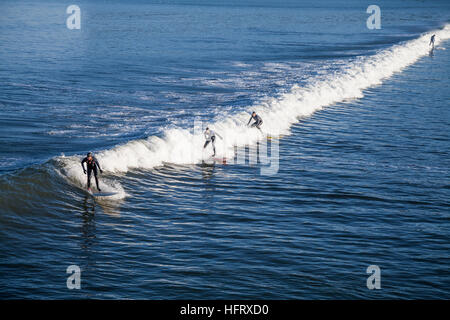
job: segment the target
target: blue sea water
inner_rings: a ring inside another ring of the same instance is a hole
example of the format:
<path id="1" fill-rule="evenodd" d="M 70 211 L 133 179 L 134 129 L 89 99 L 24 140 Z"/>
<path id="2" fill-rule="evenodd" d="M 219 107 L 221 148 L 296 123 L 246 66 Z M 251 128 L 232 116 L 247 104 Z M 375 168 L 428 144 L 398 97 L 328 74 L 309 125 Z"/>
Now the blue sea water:
<path id="1" fill-rule="evenodd" d="M 449 299 L 450 199 L 449 20 L 449 1 L 378 1 L 381 11 L 381 29 L 367 29 L 367 3 L 359 1 L 192 1 L 76 1 L 81 10 L 81 30 L 69 30 L 66 26 L 68 4 L 57 1 L 4 1 L 0 2 L 0 257 L 0 298 L 59 299 L 85 298 L 108 299 Z M 104 199 L 87 196 L 80 161 L 88 151 L 94 151 L 105 172 L 99 178 L 104 190 L 116 192 L 116 196 Z M 267 134 L 272 137 L 267 144 L 276 171 L 263 175 L 266 164 L 235 160 L 265 143 Z M 209 125 L 225 138 L 217 141 L 218 156 L 227 158 L 226 164 L 209 160 L 210 149 L 203 150 L 201 128 Z M 81 289 L 68 290 L 66 268 L 72 264 L 81 267 Z M 381 290 L 368 290 L 366 268 L 376 264 L 381 269 Z M 252 109 L 263 117 L 263 134 L 245 126 Z M 430 35 L 437 34 L 437 47 L 430 51 Z"/>

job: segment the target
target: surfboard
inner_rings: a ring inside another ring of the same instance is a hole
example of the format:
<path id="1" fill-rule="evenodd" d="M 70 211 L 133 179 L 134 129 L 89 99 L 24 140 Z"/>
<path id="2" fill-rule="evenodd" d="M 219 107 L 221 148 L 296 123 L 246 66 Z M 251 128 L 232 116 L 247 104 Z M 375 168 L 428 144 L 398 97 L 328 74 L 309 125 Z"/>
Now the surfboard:
<path id="1" fill-rule="evenodd" d="M 225 157 L 212 157 L 211 159 L 216 162 L 221 162 L 223 164 L 227 164 L 227 158 Z"/>
<path id="2" fill-rule="evenodd" d="M 110 196 L 115 195 L 118 193 L 116 192 L 100 192 L 98 193 L 92 193 L 92 196 L 97 197 L 106 197 Z"/>
<path id="3" fill-rule="evenodd" d="M 111 196 L 117 194 L 117 192 L 93 192 L 89 190 L 86 190 L 88 194 L 89 194 L 94 197 L 106 197 Z"/>
<path id="4" fill-rule="evenodd" d="M 205 163 L 220 163 L 226 165 L 228 160 L 226 157 L 222 157 L 212 156 L 211 157 L 203 159 L 202 162 Z"/>

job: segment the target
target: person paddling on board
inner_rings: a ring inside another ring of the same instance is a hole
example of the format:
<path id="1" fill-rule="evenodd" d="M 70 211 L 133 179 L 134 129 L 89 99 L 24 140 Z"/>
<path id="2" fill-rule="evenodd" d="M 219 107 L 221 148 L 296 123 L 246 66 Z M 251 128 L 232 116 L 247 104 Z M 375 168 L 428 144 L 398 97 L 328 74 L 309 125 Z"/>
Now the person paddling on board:
<path id="1" fill-rule="evenodd" d="M 433 50 L 434 48 L 435 39 L 435 35 L 434 33 L 431 37 L 429 45 L 433 46 L 432 47 Z"/>
<path id="2" fill-rule="evenodd" d="M 213 152 L 214 152 L 212 156 L 214 157 L 216 155 L 215 142 L 215 137 L 216 135 L 220 137 L 220 139 L 223 139 L 220 135 L 207 127 L 204 133 L 204 134 L 206 141 L 203 148 L 205 149 L 210 142 L 213 148 Z"/>
<path id="3" fill-rule="evenodd" d="M 249 120 L 247 124 L 247 126 L 249 125 L 252 120 L 252 119 L 256 121 L 251 125 L 252 128 L 255 127 L 261 130 L 260 126 L 261 126 L 263 122 L 260 116 L 256 114 L 257 113 L 253 111 Z"/>
<path id="4" fill-rule="evenodd" d="M 101 174 L 103 172 L 97 159 L 93 156 L 91 152 L 89 152 L 86 157 L 82 160 L 81 164 L 85 175 L 87 172 L 87 186 L 89 191 L 91 191 L 90 187 L 91 175 L 93 171 L 96 183 L 96 185 L 99 192 L 101 191 L 99 185 L 97 169 L 98 168 Z M 85 169 L 84 164 L 86 162 L 87 170 Z"/>

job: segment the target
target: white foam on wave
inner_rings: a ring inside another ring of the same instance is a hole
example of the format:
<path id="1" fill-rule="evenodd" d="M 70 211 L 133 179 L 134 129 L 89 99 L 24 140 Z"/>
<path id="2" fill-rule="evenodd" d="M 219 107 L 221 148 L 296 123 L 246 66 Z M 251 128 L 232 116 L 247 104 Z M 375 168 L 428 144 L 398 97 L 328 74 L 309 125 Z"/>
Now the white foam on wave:
<path id="1" fill-rule="evenodd" d="M 264 119 L 263 130 L 273 136 L 280 135 L 289 135 L 290 127 L 302 117 L 306 117 L 325 107 L 341 101 L 363 97 L 363 90 L 373 86 L 381 84 L 383 80 L 404 69 L 429 53 L 429 39 L 432 34 L 436 33 L 436 45 L 450 37 L 450 26 L 446 25 L 444 29 L 424 34 L 417 39 L 408 41 L 380 51 L 373 56 L 361 57 L 352 63 L 344 64 L 334 74 L 319 75 L 308 80 L 306 86 L 301 87 L 295 85 L 285 93 L 273 98 L 267 98 L 253 105 L 245 111 L 236 114 L 222 113 L 210 126 L 226 139 L 222 140 L 216 139 L 216 145 L 219 152 L 218 156 L 234 156 L 234 146 L 253 145 L 263 137 L 258 130 L 249 128 L 245 126 L 249 118 L 249 112 L 254 110 Z M 181 164 L 191 164 L 200 163 L 205 156 L 203 149 L 204 138 L 201 131 L 174 128 L 165 130 L 163 137 L 152 136 L 146 139 L 134 140 L 111 149 L 98 152 L 97 157 L 100 161 L 105 171 L 113 173 L 124 173 L 132 169 L 148 169 L 168 163 Z M 63 167 L 66 176 L 74 178 L 81 183 L 86 179 L 80 168 L 80 157 L 68 157 L 63 159 Z M 105 191 L 120 191 L 121 185 L 114 185 Z M 206 153 L 210 154 L 210 148 Z"/>

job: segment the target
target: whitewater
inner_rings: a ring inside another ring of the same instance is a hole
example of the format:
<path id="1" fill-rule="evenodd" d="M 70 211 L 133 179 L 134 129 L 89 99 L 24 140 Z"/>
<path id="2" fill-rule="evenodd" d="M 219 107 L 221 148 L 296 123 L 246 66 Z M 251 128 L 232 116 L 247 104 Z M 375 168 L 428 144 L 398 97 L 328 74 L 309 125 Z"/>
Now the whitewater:
<path id="1" fill-rule="evenodd" d="M 161 137 L 153 136 L 143 139 L 134 140 L 107 150 L 101 150 L 95 153 L 108 177 L 101 179 L 104 191 L 117 193 L 114 199 L 120 199 L 127 196 L 121 184 L 113 179 L 113 175 L 122 174 L 134 169 L 148 170 L 168 163 L 181 165 L 201 163 L 210 153 L 203 150 L 204 137 L 202 131 L 208 126 L 221 134 L 225 139 L 216 139 L 216 147 L 218 151 L 218 157 L 234 157 L 235 147 L 251 146 L 265 138 L 259 131 L 246 126 L 251 111 L 255 111 L 262 117 L 264 133 L 273 137 L 289 135 L 291 126 L 298 122 L 301 118 L 310 116 L 315 112 L 333 104 L 364 97 L 364 89 L 379 85 L 394 74 L 413 64 L 430 53 L 429 41 L 432 34 L 436 34 L 436 46 L 450 37 L 450 24 L 440 29 L 422 34 L 419 38 L 401 43 L 380 51 L 372 56 L 360 57 L 354 61 L 340 66 L 338 71 L 322 76 L 311 77 L 305 86 L 294 85 L 286 92 L 274 97 L 267 97 L 249 106 L 244 107 L 242 111 L 234 114 L 223 112 L 215 122 L 198 124 L 193 117 L 192 128 L 168 128 Z M 83 188 L 86 178 L 81 169 L 80 161 L 84 155 L 62 156 L 53 159 L 59 164 L 55 170 L 73 185 Z"/>

